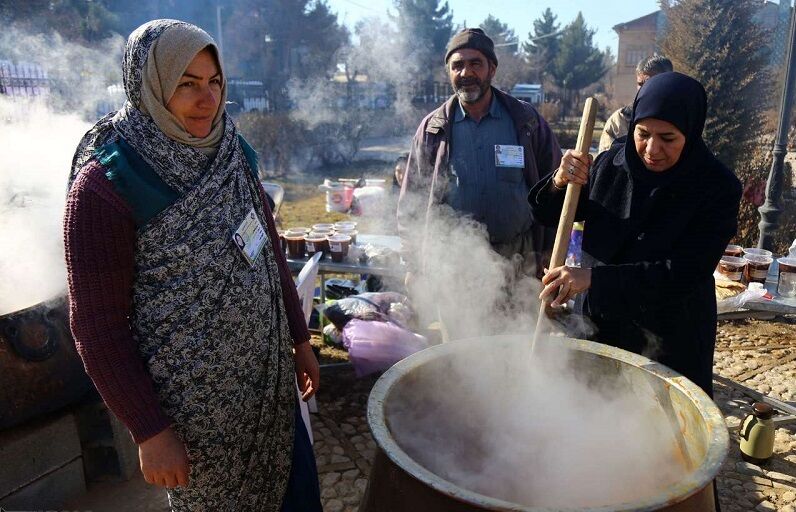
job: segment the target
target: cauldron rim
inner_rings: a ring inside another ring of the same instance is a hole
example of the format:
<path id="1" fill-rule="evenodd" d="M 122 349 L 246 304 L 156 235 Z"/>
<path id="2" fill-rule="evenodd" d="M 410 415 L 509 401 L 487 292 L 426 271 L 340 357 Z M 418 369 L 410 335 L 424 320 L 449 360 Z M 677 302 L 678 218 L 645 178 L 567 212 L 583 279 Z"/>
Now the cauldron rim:
<path id="1" fill-rule="evenodd" d="M 6 319 L 10 319 L 32 313 L 37 311 L 54 309 L 64 307 L 68 301 L 66 290 L 65 290 L 55 294 L 52 294 L 47 298 L 40 300 L 37 302 L 32 302 L 23 307 L 20 307 L 0 313 L 0 320 Z"/>
<path id="2" fill-rule="evenodd" d="M 465 345 L 475 346 L 487 340 L 491 343 L 519 341 L 518 335 L 499 335 L 455 340 L 420 351 L 395 364 L 378 379 L 369 395 L 367 411 L 368 423 L 375 441 L 390 460 L 408 474 L 435 490 L 451 498 L 495 511 L 554 512 L 619 512 L 628 511 L 639 512 L 652 511 L 684 501 L 711 483 L 718 473 L 728 453 L 729 436 L 723 416 L 716 405 L 701 388 L 677 372 L 659 363 L 637 354 L 596 342 L 571 338 L 556 338 L 556 342 L 567 343 L 568 348 L 615 359 L 648 372 L 662 379 L 691 399 L 698 409 L 712 440 L 709 444 L 702 464 L 683 479 L 669 486 L 656 495 L 633 503 L 615 504 L 606 507 L 576 508 L 571 509 L 524 506 L 468 490 L 435 474 L 418 463 L 401 448 L 391 435 L 386 422 L 383 405 L 393 386 L 408 372 Z M 627 504 L 631 508 L 615 508 Z"/>

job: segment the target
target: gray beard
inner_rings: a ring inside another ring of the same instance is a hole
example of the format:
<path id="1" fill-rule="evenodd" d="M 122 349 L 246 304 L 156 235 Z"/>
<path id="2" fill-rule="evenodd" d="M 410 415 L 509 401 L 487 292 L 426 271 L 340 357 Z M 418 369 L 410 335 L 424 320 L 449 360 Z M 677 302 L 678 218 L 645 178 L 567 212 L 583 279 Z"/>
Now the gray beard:
<path id="1" fill-rule="evenodd" d="M 462 90 L 457 90 L 456 93 L 460 101 L 464 103 L 475 103 L 483 96 L 483 92 L 479 88 L 479 90 L 469 92 Z"/>
<path id="2" fill-rule="evenodd" d="M 474 91 L 466 91 L 462 88 L 458 88 L 454 87 L 455 93 L 460 101 L 464 103 L 474 103 L 481 99 L 489 88 L 491 84 L 491 81 L 487 81 L 482 83 L 478 89 Z"/>

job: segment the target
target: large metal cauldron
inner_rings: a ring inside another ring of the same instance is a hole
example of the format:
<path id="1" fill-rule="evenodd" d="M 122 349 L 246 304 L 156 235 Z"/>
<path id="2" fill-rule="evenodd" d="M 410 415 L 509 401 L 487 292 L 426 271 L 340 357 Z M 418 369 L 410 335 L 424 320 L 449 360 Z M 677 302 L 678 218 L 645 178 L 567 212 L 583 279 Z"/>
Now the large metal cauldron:
<path id="1" fill-rule="evenodd" d="M 542 511 L 633 511 L 637 512 L 659 510 L 683 512 L 714 512 L 713 482 L 727 453 L 729 436 L 720 411 L 704 392 L 688 380 L 669 369 L 644 357 L 601 344 L 565 338 L 557 338 L 549 343 L 561 343 L 571 350 L 571 363 L 588 379 L 605 380 L 606 375 L 620 375 L 624 382 L 633 389 L 644 387 L 653 393 L 673 431 L 674 450 L 682 456 L 683 464 L 682 479 L 652 495 L 616 506 L 545 508 L 524 506 L 474 492 L 452 483 L 433 473 L 408 454 L 396 441 L 401 435 L 391 433 L 391 411 L 396 409 L 391 403 L 402 401 L 401 407 L 412 408 L 412 399 L 423 386 L 456 386 L 445 378 L 450 359 L 465 351 L 488 355 L 504 350 L 508 358 L 525 352 L 520 349 L 529 343 L 527 336 L 496 336 L 487 338 L 457 341 L 433 347 L 418 353 L 395 365 L 380 378 L 371 393 L 368 405 L 368 421 L 378 447 L 366 492 L 360 509 L 364 512 Z M 444 418 L 440 418 L 440 429 L 445 428 Z M 578 482 L 568 482 L 569 486 L 576 487 Z M 440 414 L 432 410 L 429 415 Z M 497 391 L 494 399 L 500 399 Z"/>
<path id="2" fill-rule="evenodd" d="M 24 422 L 29 419 L 62 408 L 79 400 L 92 389 L 92 384 L 85 372 L 81 360 L 76 351 L 69 327 L 67 301 L 64 296 L 17 311 L 0 316 L 0 429 L 5 429 Z"/>

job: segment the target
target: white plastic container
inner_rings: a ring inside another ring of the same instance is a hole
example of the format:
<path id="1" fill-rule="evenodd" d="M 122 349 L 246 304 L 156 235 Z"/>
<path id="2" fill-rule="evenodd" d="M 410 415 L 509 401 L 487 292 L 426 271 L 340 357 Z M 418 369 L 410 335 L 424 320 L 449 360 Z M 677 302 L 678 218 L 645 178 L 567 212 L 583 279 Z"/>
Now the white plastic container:
<path id="1" fill-rule="evenodd" d="M 346 212 L 350 209 L 354 190 L 351 186 L 326 179 L 322 185 L 319 185 L 319 190 L 326 192 L 326 212 Z"/>

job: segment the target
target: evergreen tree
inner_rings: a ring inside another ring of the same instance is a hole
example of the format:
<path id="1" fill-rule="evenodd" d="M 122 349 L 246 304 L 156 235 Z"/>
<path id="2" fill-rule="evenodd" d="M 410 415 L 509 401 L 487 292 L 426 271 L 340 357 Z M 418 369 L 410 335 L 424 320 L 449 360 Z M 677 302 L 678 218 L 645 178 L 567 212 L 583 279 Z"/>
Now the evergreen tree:
<path id="1" fill-rule="evenodd" d="M 753 16 L 762 6 L 762 0 L 681 0 L 675 4 L 663 6 L 668 22 L 668 29 L 662 45 L 664 54 L 671 59 L 676 70 L 689 75 L 700 81 L 706 89 L 708 100 L 708 114 L 704 135 L 707 144 L 722 162 L 734 168 L 751 152 L 751 147 L 763 129 L 763 115 L 768 95 L 768 76 L 765 34 L 753 20 Z"/>
<path id="2" fill-rule="evenodd" d="M 319 0 L 312 3 L 310 7 L 304 13 L 304 24 L 307 30 L 307 34 L 303 41 L 306 48 L 305 57 L 301 62 L 300 77 L 310 77 L 327 75 L 334 71 L 337 63 L 334 58 L 339 49 L 349 43 L 350 35 L 348 29 L 338 24 L 337 15 L 331 12 L 329 6 L 325 1 Z"/>
<path id="3" fill-rule="evenodd" d="M 604 64 L 604 55 L 592 42 L 594 31 L 587 26 L 580 11 L 575 20 L 566 27 L 562 34 L 557 56 L 553 62 L 551 71 L 555 84 L 565 92 L 564 108 L 566 112 L 569 107 L 579 104 L 581 90 L 601 79 L 607 70 Z"/>
<path id="4" fill-rule="evenodd" d="M 192 0 L 188 2 L 177 0 L 138 0 L 134 2 L 127 0 L 104 0 L 107 4 L 109 9 L 119 17 L 119 33 L 126 38 L 132 31 L 142 24 L 152 19 L 167 18 L 181 20 L 197 25 L 209 33 L 218 41 L 217 25 L 216 20 L 217 8 L 221 6 L 221 16 L 223 21 L 231 12 L 231 7 L 235 0 Z"/>
<path id="5" fill-rule="evenodd" d="M 513 30 L 509 28 L 507 24 L 503 23 L 497 18 L 490 14 L 479 26 L 494 42 L 496 52 L 512 53 L 516 53 L 518 46 L 517 38 Z"/>
<path id="6" fill-rule="evenodd" d="M 0 2 L 0 22 L 4 25 L 14 23 L 19 27 L 32 33 L 50 33 L 55 30 L 67 41 L 84 43 L 97 42 L 109 37 L 118 30 L 118 18 L 108 7 L 107 0 L 9 0 Z"/>
<path id="7" fill-rule="evenodd" d="M 518 53 L 518 39 L 513 30 L 494 16 L 490 15 L 478 26 L 495 42 L 495 52 L 499 62 L 498 72 L 493 81 L 493 85 L 505 90 L 509 90 L 516 84 L 527 80 L 529 74 L 527 65 Z"/>
<path id="8" fill-rule="evenodd" d="M 290 79 L 326 78 L 332 74 L 336 65 L 334 56 L 342 45 L 348 42 L 349 32 L 337 23 L 336 15 L 332 14 L 324 0 L 235 0 L 229 2 L 228 11 L 224 13 L 224 51 L 229 75 L 263 80 L 268 88 L 271 99 L 278 108 L 288 107 L 285 86 Z"/>
<path id="9" fill-rule="evenodd" d="M 558 54 L 561 35 L 558 34 L 560 25 L 556 22 L 557 18 L 549 7 L 543 12 L 541 17 L 533 21 L 534 31 L 528 34 L 529 40 L 523 44 L 523 51 L 532 68 L 537 71 L 538 79 L 541 82 L 546 75 L 550 73 L 553 62 Z"/>
<path id="10" fill-rule="evenodd" d="M 395 0 L 395 6 L 397 13 L 395 20 L 403 48 L 406 52 L 406 61 L 413 70 L 425 79 L 432 79 L 435 71 L 440 69 L 445 53 L 446 46 L 453 33 L 452 15 L 447 2 L 441 4 L 439 0 Z"/>

